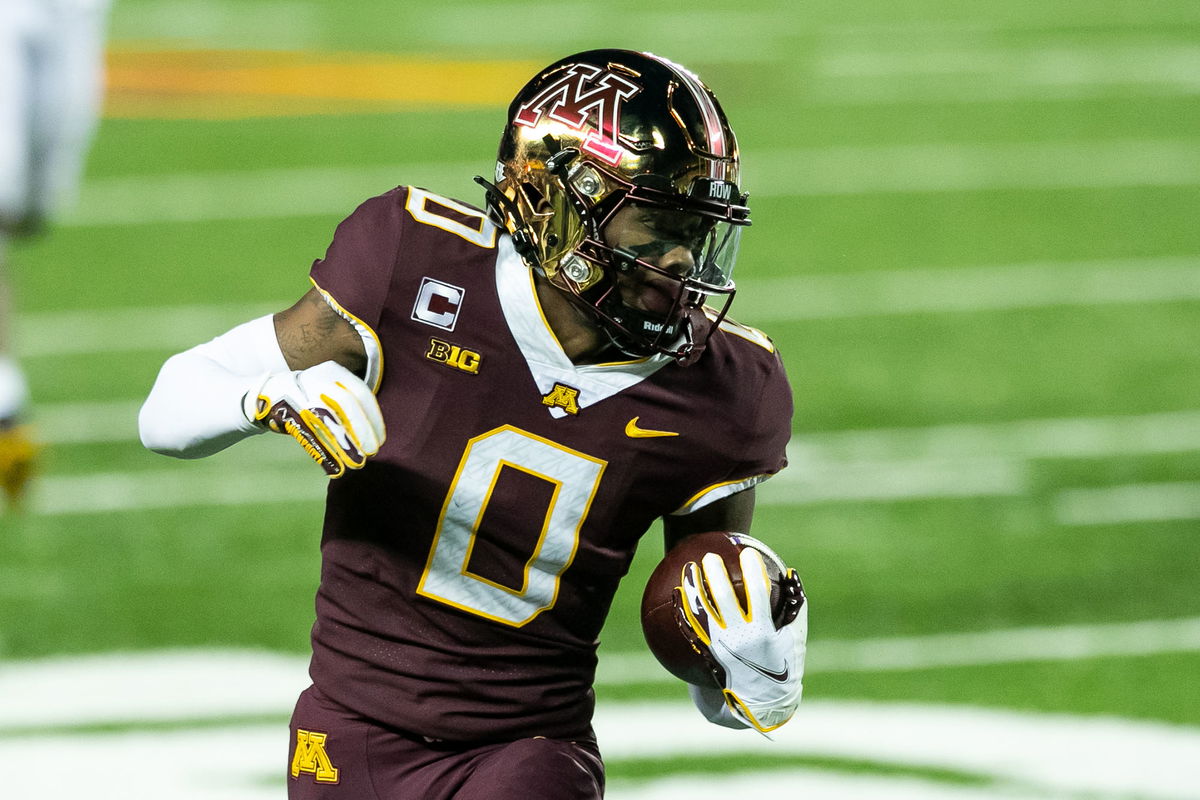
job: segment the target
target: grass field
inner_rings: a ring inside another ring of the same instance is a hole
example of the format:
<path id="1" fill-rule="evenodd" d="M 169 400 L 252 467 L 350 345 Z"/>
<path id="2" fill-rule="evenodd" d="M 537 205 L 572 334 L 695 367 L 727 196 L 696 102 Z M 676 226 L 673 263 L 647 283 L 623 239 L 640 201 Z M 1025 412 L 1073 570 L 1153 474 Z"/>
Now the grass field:
<path id="1" fill-rule="evenodd" d="M 775 750 L 721 737 L 684 751 L 618 741 L 650 703 L 664 703 L 660 737 L 686 743 L 705 722 L 682 711 L 683 692 L 646 660 L 635 613 L 642 585 L 660 552 L 656 539 L 643 548 L 605 629 L 600 697 L 614 798 L 702 797 L 799 787 L 815 797 L 1200 797 L 1200 714 L 1200 129 L 1200 10 L 1190 2 L 837 3 L 697 2 L 686 17 L 670 4 L 335 2 L 331 0 L 116 0 L 108 98 L 78 206 L 50 236 L 14 251 L 19 341 L 48 455 L 26 514 L 0 517 L 0 752 L 12 758 L 139 759 L 138 736 L 162 746 L 198 728 L 248 737 L 236 753 L 267 751 L 229 783 L 151 775 L 144 797 L 281 797 L 280 774 L 260 768 L 281 760 L 288 700 L 239 704 L 237 658 L 199 670 L 152 672 L 181 694 L 213 692 L 208 708 L 137 699 L 158 656 L 254 653 L 302 676 L 317 570 L 322 478 L 283 441 L 246 443 L 206 462 L 176 463 L 140 449 L 135 412 L 166 356 L 299 297 L 336 224 L 359 200 L 406 182 L 479 203 L 471 175 L 489 173 L 506 103 L 529 71 L 567 52 L 599 45 L 653 50 L 693 67 L 715 88 L 739 134 L 755 219 L 740 258 L 734 316 L 773 335 L 790 369 L 797 407 L 790 470 L 763 488 L 755 531 L 801 569 L 813 605 L 806 706 Z M 131 695 L 80 698 L 89 666 Z M 1157 772 L 1120 771 L 1133 752 L 1163 759 Z M 270 697 L 274 672 L 251 669 L 242 682 Z M 1071 741 L 1100 746 L 1072 772 Z M 904 753 L 886 732 L 927 743 Z M 115 796 L 141 796 L 136 779 Z"/>

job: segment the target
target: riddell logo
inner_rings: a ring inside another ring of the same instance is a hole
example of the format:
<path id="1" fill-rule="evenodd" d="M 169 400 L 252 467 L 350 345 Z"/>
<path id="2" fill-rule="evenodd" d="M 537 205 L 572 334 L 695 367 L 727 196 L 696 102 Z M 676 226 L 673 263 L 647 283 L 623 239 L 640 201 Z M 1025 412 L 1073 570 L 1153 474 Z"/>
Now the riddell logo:
<path id="1" fill-rule="evenodd" d="M 534 97 L 522 105 L 514 120 L 516 124 L 525 127 L 535 127 L 545 115 L 580 133 L 585 129 L 593 112 L 596 119 L 595 129 L 587 134 L 581 148 L 612 166 L 618 164 L 623 151 L 617 139 L 620 129 L 620 110 L 622 103 L 640 93 L 642 87 L 613 72 L 604 70 L 594 65 L 577 64 L 567 67 L 563 73 Z"/>

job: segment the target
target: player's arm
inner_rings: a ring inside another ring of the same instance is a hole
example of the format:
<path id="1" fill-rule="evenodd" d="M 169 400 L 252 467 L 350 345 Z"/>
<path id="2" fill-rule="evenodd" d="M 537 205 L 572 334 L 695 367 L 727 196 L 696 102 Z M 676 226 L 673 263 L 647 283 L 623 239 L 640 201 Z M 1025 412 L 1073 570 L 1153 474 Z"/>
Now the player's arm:
<path id="1" fill-rule="evenodd" d="M 741 565 L 748 604 L 739 602 L 722 558 L 711 554 L 698 563 L 689 563 L 678 591 L 681 623 L 693 627 L 706 646 L 720 688 L 688 685 L 694 704 L 711 723 L 733 728 L 752 727 L 764 733 L 779 727 L 792 718 L 801 698 L 807 634 L 807 606 L 796 570 L 788 570 L 784 580 L 785 590 L 792 590 L 802 599 L 795 617 L 777 629 L 773 621 L 770 581 L 761 555 L 749 547 L 742 552 Z M 664 518 L 665 545 L 669 549 L 690 534 L 714 530 L 749 533 L 755 503 L 753 487 L 723 498 L 692 513 Z M 703 608 L 703 614 L 688 613 L 689 608 Z"/>
<path id="2" fill-rule="evenodd" d="M 755 489 L 751 487 L 713 502 L 687 514 L 674 514 L 663 517 L 665 551 L 669 551 L 681 540 L 690 534 L 712 531 L 733 531 L 749 534 L 755 503 Z"/>
<path id="3" fill-rule="evenodd" d="M 318 289 L 313 287 L 292 307 L 274 315 L 274 327 L 279 348 L 291 370 L 301 370 L 329 361 L 335 361 L 361 378 L 366 375 L 367 355 L 363 341 L 357 329 L 328 303 Z"/>
<path id="4" fill-rule="evenodd" d="M 385 434 L 381 413 L 372 391 L 355 371 L 367 371 L 369 357 L 360 332 L 314 289 L 292 307 L 280 313 L 250 321 L 210 341 L 171 357 L 163 366 L 138 418 L 143 445 L 154 451 L 182 458 L 197 458 L 213 454 L 249 436 L 268 430 L 291 435 L 333 477 L 360 466 L 381 447 Z"/>

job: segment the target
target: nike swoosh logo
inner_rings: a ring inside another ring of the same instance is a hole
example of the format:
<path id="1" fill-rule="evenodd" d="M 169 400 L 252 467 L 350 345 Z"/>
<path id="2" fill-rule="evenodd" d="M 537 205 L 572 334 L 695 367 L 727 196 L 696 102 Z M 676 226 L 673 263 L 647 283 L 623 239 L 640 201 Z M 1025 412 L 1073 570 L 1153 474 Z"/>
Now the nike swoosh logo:
<path id="1" fill-rule="evenodd" d="M 676 432 L 665 431 L 641 428 L 637 424 L 641 416 L 630 419 L 625 428 L 625 433 L 628 437 L 637 438 L 672 437 L 680 435 Z"/>
<path id="2" fill-rule="evenodd" d="M 787 681 L 789 677 L 789 669 L 785 660 L 782 671 L 774 671 L 747 659 L 739 654 L 731 650 L 723 645 L 723 647 L 731 656 L 744 665 L 767 678 L 779 683 L 783 683 Z"/>

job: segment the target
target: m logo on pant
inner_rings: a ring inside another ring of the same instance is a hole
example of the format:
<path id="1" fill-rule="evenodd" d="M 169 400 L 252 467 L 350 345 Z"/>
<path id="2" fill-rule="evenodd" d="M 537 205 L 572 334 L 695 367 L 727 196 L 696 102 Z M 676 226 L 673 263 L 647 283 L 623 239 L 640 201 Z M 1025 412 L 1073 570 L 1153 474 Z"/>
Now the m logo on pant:
<path id="1" fill-rule="evenodd" d="M 297 730 L 297 740 L 291 766 L 291 776 L 298 779 L 301 774 L 311 774 L 318 783 L 337 783 L 339 779 L 339 770 L 334 767 L 325 749 L 326 742 L 328 737 L 328 733 Z"/>

